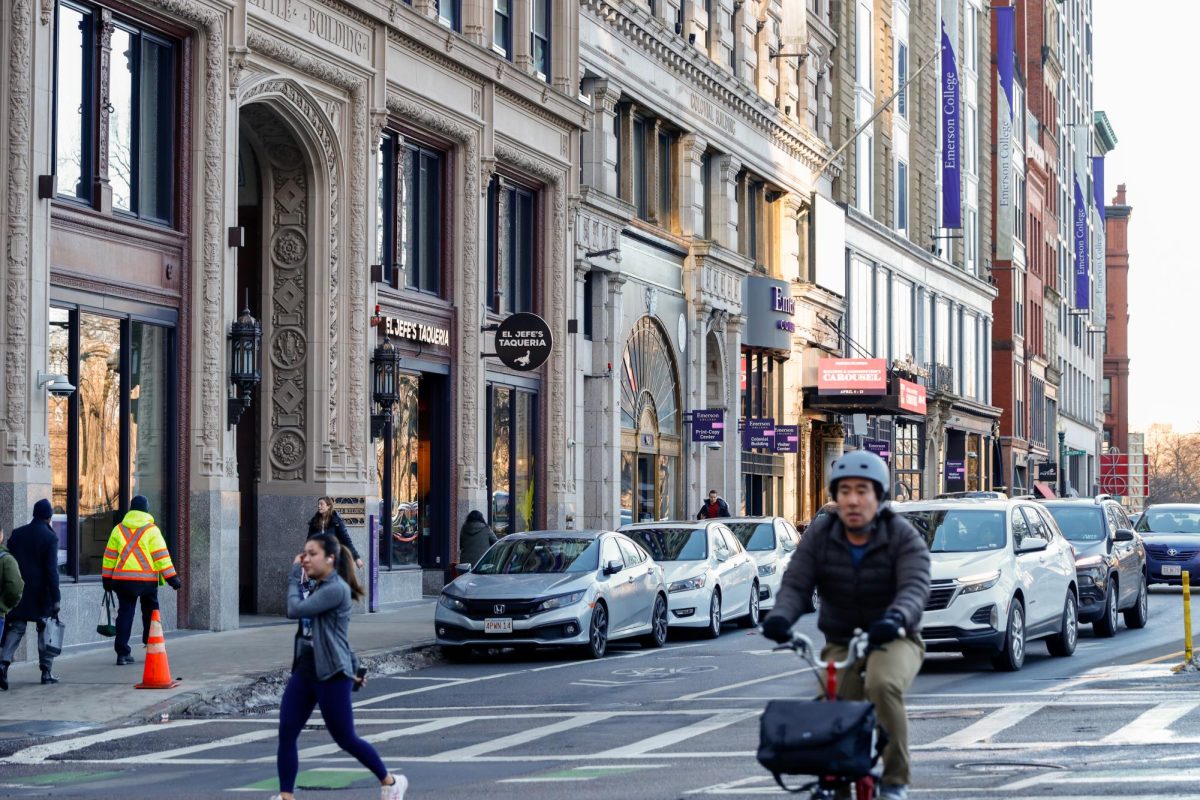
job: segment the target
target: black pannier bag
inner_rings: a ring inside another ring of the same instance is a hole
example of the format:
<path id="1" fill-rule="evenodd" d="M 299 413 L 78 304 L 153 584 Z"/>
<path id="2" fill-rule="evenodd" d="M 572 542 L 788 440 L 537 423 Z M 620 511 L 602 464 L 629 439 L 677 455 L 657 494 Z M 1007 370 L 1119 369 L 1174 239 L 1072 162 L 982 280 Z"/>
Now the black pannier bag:
<path id="1" fill-rule="evenodd" d="M 876 741 L 876 717 L 873 703 L 864 701 L 774 700 L 769 702 L 760 720 L 760 742 L 756 758 L 783 785 L 780 775 L 832 776 L 853 780 L 868 775 L 884 746 L 882 736 Z"/>

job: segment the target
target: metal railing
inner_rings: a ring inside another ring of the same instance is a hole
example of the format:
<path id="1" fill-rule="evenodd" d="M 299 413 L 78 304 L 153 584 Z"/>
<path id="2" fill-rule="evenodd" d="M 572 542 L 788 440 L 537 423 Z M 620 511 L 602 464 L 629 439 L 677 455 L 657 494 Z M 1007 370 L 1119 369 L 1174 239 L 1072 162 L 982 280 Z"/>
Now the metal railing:
<path id="1" fill-rule="evenodd" d="M 928 376 L 925 380 L 925 384 L 930 394 L 955 394 L 955 388 L 953 368 L 948 365 L 937 363 L 928 363 L 924 365 Z"/>

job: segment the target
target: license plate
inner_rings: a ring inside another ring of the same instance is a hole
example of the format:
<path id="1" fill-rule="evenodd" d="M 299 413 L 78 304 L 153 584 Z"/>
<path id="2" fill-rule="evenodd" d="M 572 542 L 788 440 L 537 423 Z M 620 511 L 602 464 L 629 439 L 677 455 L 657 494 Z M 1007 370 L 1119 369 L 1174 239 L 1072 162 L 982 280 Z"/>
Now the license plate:
<path id="1" fill-rule="evenodd" d="M 1181 565 L 1163 565 L 1161 570 L 1163 576 L 1181 576 Z"/>
<path id="2" fill-rule="evenodd" d="M 513 633 L 512 618 L 490 618 L 485 620 L 484 632 L 487 634 L 496 634 Z"/>

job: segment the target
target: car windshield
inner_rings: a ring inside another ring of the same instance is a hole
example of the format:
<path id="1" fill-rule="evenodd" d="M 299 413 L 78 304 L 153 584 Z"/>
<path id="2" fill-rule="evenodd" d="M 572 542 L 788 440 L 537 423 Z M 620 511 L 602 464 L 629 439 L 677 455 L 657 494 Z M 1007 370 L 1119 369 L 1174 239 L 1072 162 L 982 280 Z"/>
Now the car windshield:
<path id="1" fill-rule="evenodd" d="M 642 528 L 623 532 L 647 549 L 656 561 L 691 561 L 707 559 L 707 535 L 703 529 L 691 528 Z"/>
<path id="2" fill-rule="evenodd" d="M 769 522 L 742 522 L 740 523 L 728 523 L 727 525 L 748 551 L 770 551 L 775 549 L 776 543 L 773 524 Z"/>
<path id="3" fill-rule="evenodd" d="M 1193 508 L 1163 509 L 1159 510 L 1152 508 L 1143 513 L 1136 526 L 1136 531 L 1150 533 L 1162 532 L 1183 533 L 1200 533 L 1200 506 Z"/>
<path id="4" fill-rule="evenodd" d="M 472 573 L 481 574 L 581 573 L 598 569 L 598 540 L 587 538 L 570 539 L 566 538 L 502 538 L 498 543 L 491 547 L 472 569 Z"/>
<path id="5" fill-rule="evenodd" d="M 924 537 L 932 552 L 971 552 L 997 550 L 1003 548 L 1006 540 L 1005 529 L 1005 516 L 1003 511 L 942 509 L 908 511 L 901 513 Z"/>
<path id="6" fill-rule="evenodd" d="M 1070 507 L 1049 505 L 1047 508 L 1068 540 L 1076 542 L 1095 542 L 1104 540 L 1107 536 L 1106 528 L 1102 509 L 1095 507 Z"/>

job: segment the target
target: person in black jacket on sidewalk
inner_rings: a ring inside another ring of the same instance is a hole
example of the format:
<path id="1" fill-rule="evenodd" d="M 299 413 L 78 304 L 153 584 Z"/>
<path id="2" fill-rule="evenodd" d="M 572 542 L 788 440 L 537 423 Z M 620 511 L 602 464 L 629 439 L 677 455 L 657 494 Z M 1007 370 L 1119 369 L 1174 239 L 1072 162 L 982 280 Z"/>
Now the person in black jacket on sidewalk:
<path id="1" fill-rule="evenodd" d="M 26 632 L 28 622 L 36 623 L 38 635 L 39 657 L 42 684 L 54 684 L 59 680 L 52 672 L 53 656 L 48 655 L 45 648 L 46 620 L 59 614 L 61 600 L 57 559 L 58 537 L 50 525 L 53 513 L 49 500 L 41 499 L 35 503 L 32 522 L 13 530 L 8 542 L 8 550 L 16 560 L 25 583 L 24 593 L 20 602 L 7 616 L 4 634 L 0 647 L 0 675 L 6 682 L 8 668 Z"/>
<path id="2" fill-rule="evenodd" d="M 828 641 L 821 660 L 844 660 L 856 628 L 870 633 L 864 686 L 861 663 L 852 665 L 839 676 L 840 697 L 853 700 L 869 699 L 875 704 L 880 725 L 891 738 L 885 750 L 881 800 L 907 800 L 911 769 L 904 695 L 921 668 L 926 648 L 919 634 L 921 619 L 930 591 L 930 557 L 927 542 L 906 519 L 893 513 L 886 503 L 891 479 L 886 463 L 872 452 L 856 451 L 842 456 L 831 467 L 830 493 L 837 505 L 837 515 L 819 515 L 804 533 L 786 571 L 774 607 L 762 625 L 763 634 L 779 643 L 789 640 L 793 624 L 802 614 L 813 612 L 813 589 L 817 589 L 821 598 L 818 626 Z"/>
<path id="3" fill-rule="evenodd" d="M 335 535 L 341 547 L 350 553 L 353 558 L 356 567 L 362 568 L 364 564 L 349 535 L 345 524 L 338 513 L 334 510 L 332 497 L 325 496 L 318 499 L 317 504 L 317 512 L 310 520 L 309 524 L 308 537 L 328 532 Z"/>

